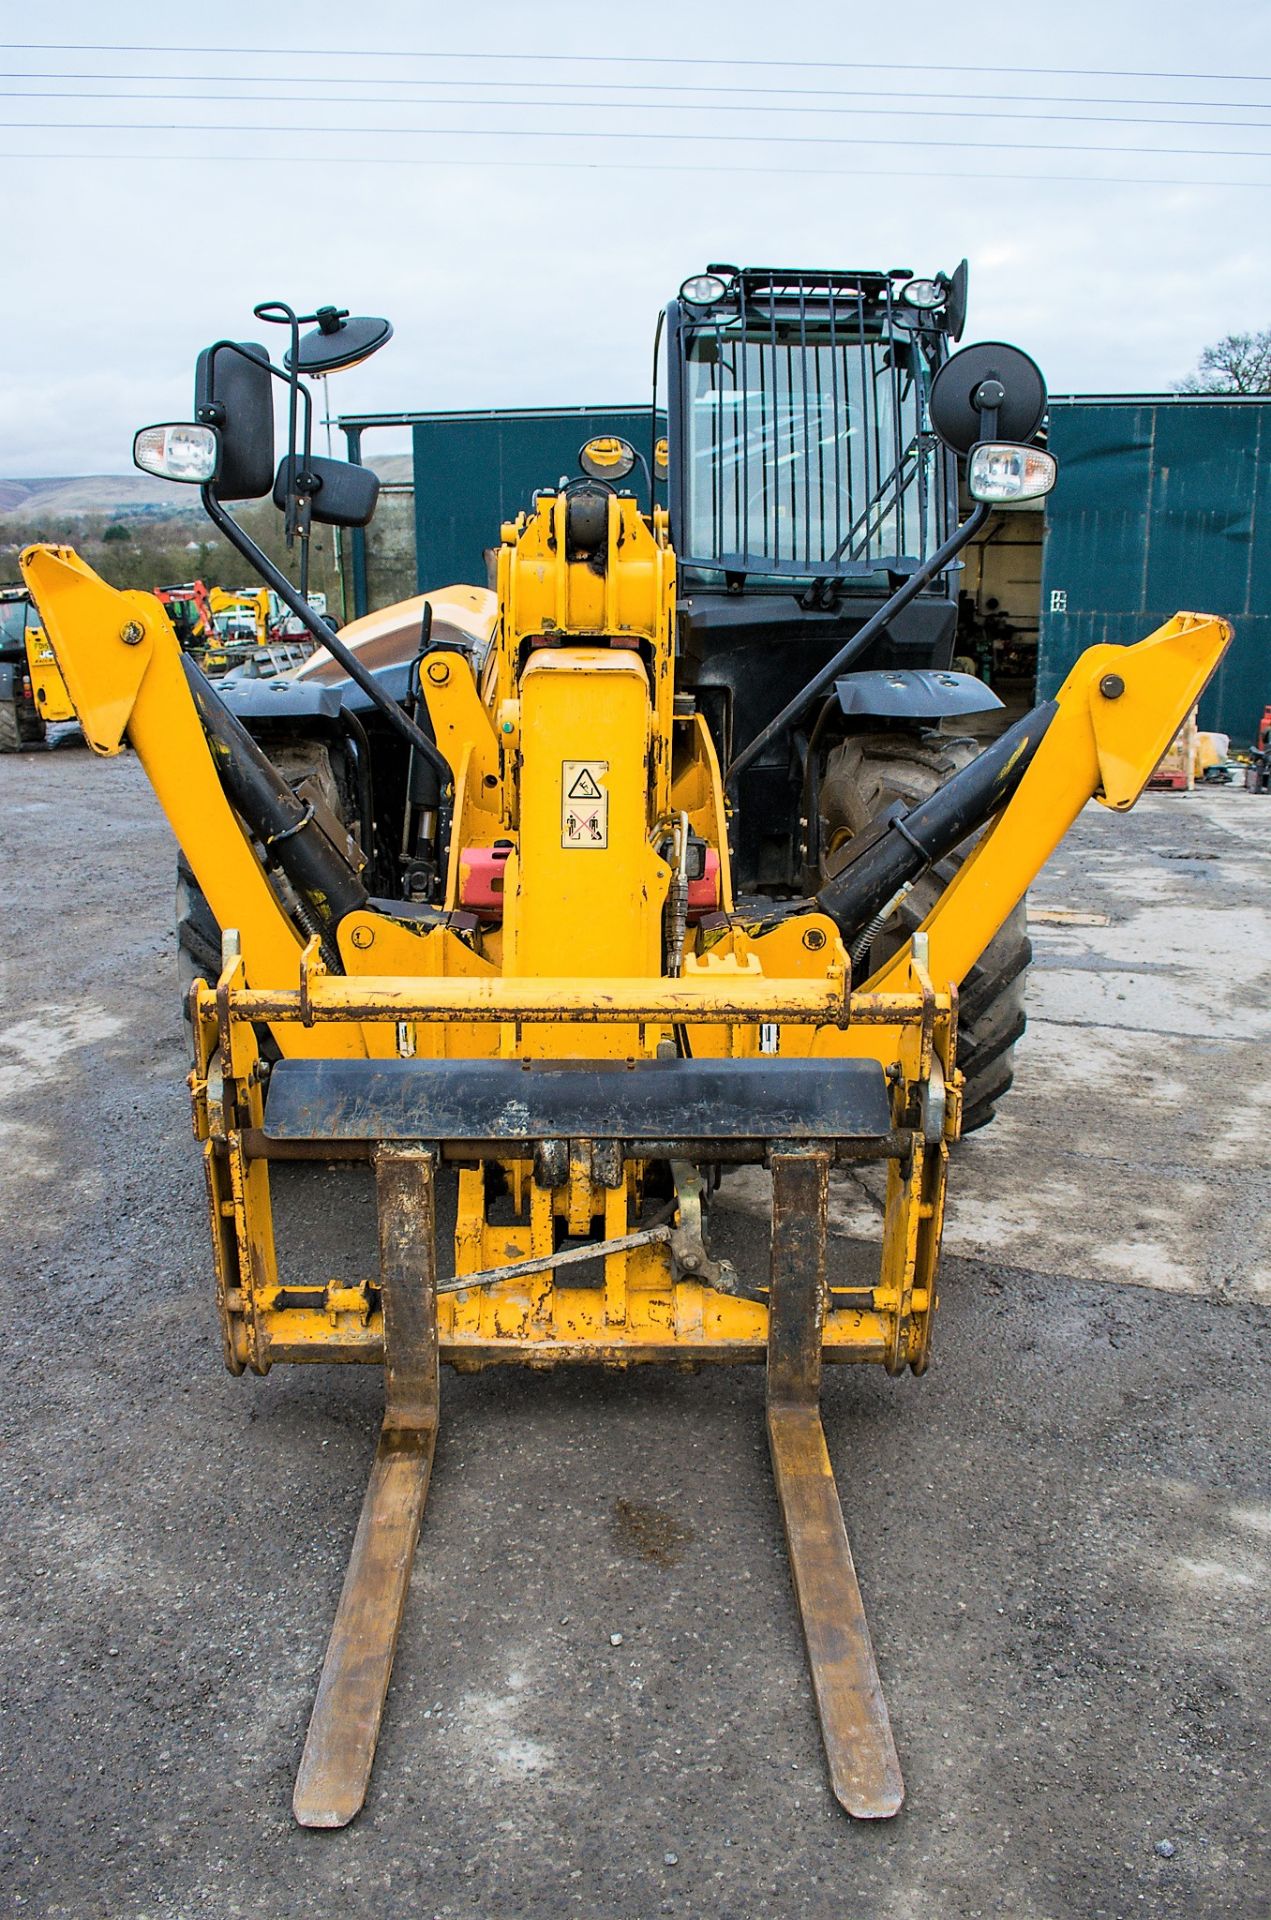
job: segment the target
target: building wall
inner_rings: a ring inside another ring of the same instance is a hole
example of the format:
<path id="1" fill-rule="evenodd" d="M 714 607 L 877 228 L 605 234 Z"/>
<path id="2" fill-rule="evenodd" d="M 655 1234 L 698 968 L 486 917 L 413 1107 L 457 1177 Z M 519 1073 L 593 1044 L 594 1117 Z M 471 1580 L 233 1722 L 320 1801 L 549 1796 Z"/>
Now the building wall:
<path id="1" fill-rule="evenodd" d="M 454 583 L 486 584 L 485 551 L 498 545 L 502 522 L 529 508 L 534 490 L 553 487 L 563 475 L 578 476 L 578 451 L 585 441 L 599 434 L 617 434 L 629 440 L 648 462 L 651 452 L 650 411 L 646 408 L 588 408 L 441 414 L 418 418 L 413 425 L 416 568 L 419 591 Z M 640 467 L 626 482 L 647 510 L 649 497 Z"/>
<path id="2" fill-rule="evenodd" d="M 1052 400 L 1048 441 L 1059 462 L 1059 480 L 1047 504 L 1037 695 L 1051 696 L 1083 648 L 1099 642 L 1132 643 L 1182 609 L 1221 614 L 1233 622 L 1237 638 L 1201 702 L 1201 724 L 1247 744 L 1271 691 L 1271 400 L 1169 398 Z"/>

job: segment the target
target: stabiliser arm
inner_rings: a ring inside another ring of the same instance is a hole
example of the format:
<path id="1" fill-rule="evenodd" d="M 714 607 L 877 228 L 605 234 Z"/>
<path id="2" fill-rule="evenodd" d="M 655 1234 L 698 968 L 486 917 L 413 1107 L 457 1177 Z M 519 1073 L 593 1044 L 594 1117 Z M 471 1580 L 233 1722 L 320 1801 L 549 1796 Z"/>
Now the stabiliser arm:
<path id="1" fill-rule="evenodd" d="M 961 983 L 1092 796 L 1114 811 L 1128 811 L 1139 797 L 1153 771 L 1207 685 L 1232 639 L 1233 629 L 1224 619 L 1201 613 L 1181 612 L 1131 648 L 1108 644 L 1089 648 L 1080 656 L 1056 696 L 1056 710 L 1013 795 L 922 924 L 933 980 Z M 881 989 L 896 963 L 867 985 Z"/>
<path id="2" fill-rule="evenodd" d="M 70 549 L 36 545 L 21 554 L 23 576 L 39 608 L 86 740 L 95 753 L 116 755 L 126 737 L 132 745 L 220 926 L 238 930 L 247 977 L 262 982 L 299 984 L 301 952 L 308 935 L 328 940 L 342 914 L 366 903 L 366 890 L 293 793 L 185 654 L 162 604 L 149 592 L 116 590 L 103 581 Z M 288 1053 L 362 1053 L 355 1027 L 319 1042 L 296 1026 L 279 1031 Z M 300 925 L 284 907 L 251 843 L 244 821 L 287 874 L 296 895 Z"/>
<path id="3" fill-rule="evenodd" d="M 1083 652 L 1054 700 L 1036 707 L 926 800 L 908 810 L 894 809 L 855 842 L 846 864 L 824 885 L 813 904 L 833 919 L 856 958 L 892 907 L 920 875 L 990 820 L 987 831 L 918 929 L 926 935 L 930 975 L 938 987 L 962 982 L 1090 798 L 1121 812 L 1132 806 L 1211 676 L 1231 639 L 1231 626 L 1214 616 L 1182 612 L 1135 646 L 1100 645 Z M 908 970 L 908 943 L 864 987 L 884 991 L 900 987 Z"/>

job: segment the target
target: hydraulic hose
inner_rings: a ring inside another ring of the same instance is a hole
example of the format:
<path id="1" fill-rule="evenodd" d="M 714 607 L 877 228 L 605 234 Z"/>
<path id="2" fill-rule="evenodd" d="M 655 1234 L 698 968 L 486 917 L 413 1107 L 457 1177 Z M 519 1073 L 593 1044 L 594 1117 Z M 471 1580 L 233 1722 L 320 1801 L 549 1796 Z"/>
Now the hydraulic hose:
<path id="1" fill-rule="evenodd" d="M 1054 701 L 1039 704 L 924 801 L 905 812 L 893 808 L 853 843 L 845 865 L 822 887 L 813 904 L 834 919 L 849 949 L 897 894 L 989 820 L 1011 798 L 1058 709 Z"/>
<path id="2" fill-rule="evenodd" d="M 312 811 L 274 767 L 239 720 L 222 701 L 190 656 L 182 653 L 182 666 L 226 796 L 251 832 L 264 845 L 269 859 L 283 871 L 300 901 L 303 929 L 320 933 L 330 958 L 337 953 L 329 937 L 345 914 L 365 906 L 369 896 L 355 868 L 333 846 L 315 820 Z"/>

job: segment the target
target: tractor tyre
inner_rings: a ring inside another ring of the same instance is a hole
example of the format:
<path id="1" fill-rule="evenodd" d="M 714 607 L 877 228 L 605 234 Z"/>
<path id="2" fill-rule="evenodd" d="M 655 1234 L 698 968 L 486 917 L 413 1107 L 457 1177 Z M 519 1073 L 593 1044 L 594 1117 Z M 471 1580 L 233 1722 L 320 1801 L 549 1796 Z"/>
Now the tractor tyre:
<path id="1" fill-rule="evenodd" d="M 17 698 L 0 701 L 0 753 L 16 753 L 25 747 L 42 745 L 46 737 L 46 726 L 42 716 L 32 703 Z"/>
<path id="2" fill-rule="evenodd" d="M 850 736 L 829 753 L 820 796 L 824 873 L 834 872 L 850 839 L 896 799 L 912 806 L 925 799 L 980 752 L 980 743 L 971 739 L 892 732 L 865 732 Z M 1014 1046 L 1024 1031 L 1026 979 L 1032 952 L 1027 930 L 1027 903 L 1021 900 L 965 978 L 959 994 L 958 1065 L 965 1077 L 962 1130 L 964 1134 L 986 1125 L 1012 1082 Z M 860 972 L 862 977 L 872 974 L 918 927 L 971 851 L 978 836 L 972 836 L 919 880 L 890 924 L 877 937 Z"/>

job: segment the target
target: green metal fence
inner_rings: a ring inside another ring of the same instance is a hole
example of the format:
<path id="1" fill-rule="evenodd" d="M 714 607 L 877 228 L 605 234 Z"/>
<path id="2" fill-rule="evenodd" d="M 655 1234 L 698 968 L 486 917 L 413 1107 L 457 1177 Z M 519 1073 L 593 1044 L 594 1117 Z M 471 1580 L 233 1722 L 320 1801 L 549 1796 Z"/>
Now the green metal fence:
<path id="1" fill-rule="evenodd" d="M 413 484 L 387 488 L 369 531 L 355 530 L 349 541 L 350 617 L 407 595 L 450 584 L 487 584 L 486 552 L 498 545 L 501 524 L 530 506 L 533 492 L 579 474 L 577 454 L 585 441 L 602 433 L 628 438 L 642 459 L 627 482 L 645 510 L 649 505 L 646 467 L 652 456 L 653 427 L 648 407 L 586 407 L 366 415 L 340 418 L 350 458 L 375 465 L 378 434 L 410 428 Z M 665 419 L 659 414 L 656 432 L 665 433 Z"/>
<path id="2" fill-rule="evenodd" d="M 1037 697 L 1052 695 L 1083 648 L 1096 642 L 1133 643 L 1180 609 L 1218 613 L 1233 621 L 1236 639 L 1201 704 L 1201 723 L 1247 745 L 1271 692 L 1271 399 L 1155 397 L 1051 400 L 1048 442 L 1059 460 L 1059 482 L 1047 503 Z"/>

